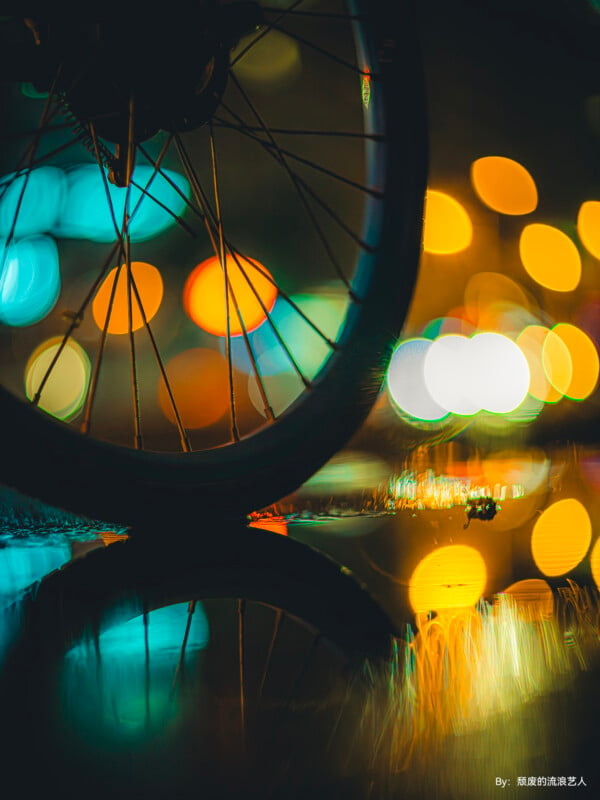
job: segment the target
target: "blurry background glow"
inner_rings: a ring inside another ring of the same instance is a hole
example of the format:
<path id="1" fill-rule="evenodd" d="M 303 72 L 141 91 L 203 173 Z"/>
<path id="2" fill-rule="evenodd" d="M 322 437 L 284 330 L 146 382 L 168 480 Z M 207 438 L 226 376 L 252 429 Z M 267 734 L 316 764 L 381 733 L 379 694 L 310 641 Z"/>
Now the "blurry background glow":
<path id="1" fill-rule="evenodd" d="M 544 287 L 557 291 L 565 292 L 574 290 L 579 283 L 581 276 L 581 260 L 577 248 L 569 236 L 557 228 L 545 224 L 535 223 L 526 226 L 522 231 L 519 244 L 520 256 L 524 267 L 533 280 Z"/>
<path id="2" fill-rule="evenodd" d="M 254 39 L 256 34 L 243 37 L 230 56 L 233 63 L 240 54 L 240 59 L 234 66 L 234 74 L 243 81 L 257 88 L 267 89 L 272 88 L 279 88 L 300 75 L 302 68 L 299 44 L 283 33 L 273 30 L 269 35 L 261 38 L 253 47 L 246 49 Z"/>
<path id="3" fill-rule="evenodd" d="M 487 156 L 474 161 L 471 166 L 471 180 L 474 188 L 481 201 L 494 211 L 509 215 L 517 215 L 528 214 L 536 209 L 538 201 L 538 195 L 536 185 L 532 177 L 526 168 L 515 160 L 500 156 Z"/>
<path id="4" fill-rule="evenodd" d="M 475 605 L 484 592 L 487 576 L 485 563 L 479 552 L 473 548 L 465 545 L 449 545 L 435 550 L 423 558 L 414 571 L 410 580 L 409 593 L 410 604 L 416 614 L 455 608 L 462 608 Z"/>
<path id="5" fill-rule="evenodd" d="M 442 336 L 433 342 L 424 359 L 424 376 L 425 384 L 433 400 L 442 407 L 455 414 L 462 415 L 471 415 L 480 410 L 481 406 L 472 394 L 472 381 L 471 374 L 475 366 L 470 359 L 470 340 L 463 336 L 450 334 Z"/>
<path id="6" fill-rule="evenodd" d="M 600 539 L 597 539 L 593 547 L 590 558 L 590 565 L 593 578 L 597 588 L 600 590 Z"/>
<path id="7" fill-rule="evenodd" d="M 517 607 L 525 617 L 533 620 L 540 617 L 549 617 L 553 614 L 554 600 L 552 589 L 544 579 L 537 579 L 525 579 L 512 584 L 505 589 L 504 593 L 509 595 L 516 603 Z"/>
<path id="8" fill-rule="evenodd" d="M 0 597 L 16 594 L 54 570 L 59 568 L 71 559 L 71 547 L 67 540 L 60 543 L 46 543 L 42 546 L 33 544 L 20 546 L 12 544 L 8 547 L 0 548 Z"/>
<path id="9" fill-rule="evenodd" d="M 529 391 L 532 396 L 546 403 L 556 403 L 564 396 L 563 392 L 558 390 L 551 382 L 549 378 L 553 373 L 557 375 L 564 369 L 568 374 L 571 368 L 570 356 L 566 347 L 556 335 L 546 327 L 539 325 L 529 325 L 518 336 L 517 343 L 527 360 L 530 373 Z M 548 348 L 544 352 L 544 345 L 548 337 L 550 342 Z M 544 354 L 546 359 L 546 369 L 544 362 Z"/>
<path id="10" fill-rule="evenodd" d="M 253 337 L 252 342 L 259 355 L 257 364 L 267 396 L 276 415 L 281 413 L 304 391 L 304 384 L 298 372 L 307 380 L 314 380 L 333 351 L 327 340 L 333 343 L 338 339 L 345 317 L 349 301 L 344 294 L 315 289 L 313 294 L 298 294 L 290 296 L 293 306 L 281 297 L 275 303 L 271 317 L 273 324 L 289 350 L 289 356 L 269 323 L 262 326 Z M 256 376 L 246 357 L 241 359 L 240 368 L 249 371 L 248 390 L 252 403 L 261 414 L 265 414 Z"/>
<path id="11" fill-rule="evenodd" d="M 571 363 L 571 377 L 564 391 L 565 395 L 574 400 L 584 400 L 593 392 L 597 385 L 600 366 L 597 350 L 593 342 L 587 334 L 576 326 L 566 323 L 559 323 L 552 328 L 552 332 L 558 336 L 568 350 Z"/>
<path id="12" fill-rule="evenodd" d="M 8 325 L 21 327 L 33 324 L 43 319 L 53 308 L 58 298 L 61 285 L 58 250 L 52 237 L 41 235 L 32 235 L 10 243 L 0 240 L 0 322 Z"/>
<path id="13" fill-rule="evenodd" d="M 579 500 L 572 498 L 557 501 L 545 509 L 534 526 L 531 541 L 531 551 L 536 564 L 542 573 L 548 576 L 556 576 L 563 575 L 576 567 L 585 556 L 590 545 L 592 534 L 591 520 L 585 508 Z"/>
<path id="14" fill-rule="evenodd" d="M 53 229 L 62 211 L 66 192 L 66 181 L 64 173 L 60 168 L 52 166 L 43 166 L 32 170 L 26 175 L 11 174 L 0 179 L 0 236 L 5 237 L 13 236 L 18 238 L 32 234 L 48 232 Z"/>
<path id="15" fill-rule="evenodd" d="M 131 263 L 132 285 L 130 294 L 128 286 L 127 264 L 113 268 L 105 278 L 94 298 L 92 305 L 92 311 L 95 323 L 99 329 L 103 330 L 110 309 L 110 317 L 107 331 L 112 334 L 124 334 L 129 332 L 129 304 L 131 299 L 132 322 L 131 328 L 134 332 L 144 326 L 144 319 L 133 284 L 137 290 L 146 321 L 150 322 L 157 312 L 161 304 L 163 296 L 163 282 L 159 270 L 151 264 L 136 261 Z"/>
<path id="16" fill-rule="evenodd" d="M 230 317 L 229 322 L 229 335 L 234 336 L 242 336 L 244 331 L 248 333 L 264 323 L 277 298 L 277 289 L 270 272 L 256 260 L 239 256 L 236 260 L 232 255 L 226 255 L 226 263 Z M 225 276 L 218 257 L 214 256 L 200 263 L 190 274 L 184 287 L 183 302 L 186 313 L 197 325 L 212 334 L 219 336 L 226 336 L 228 331 L 225 295 Z"/>
<path id="17" fill-rule="evenodd" d="M 479 333 L 470 340 L 470 349 L 469 358 L 472 392 L 481 408 L 494 413 L 506 413 L 515 410 L 525 398 L 529 387 L 530 376 L 527 361 L 517 345 L 507 337 L 496 333 Z"/>
<path id="18" fill-rule="evenodd" d="M 128 231 L 132 241 L 144 241 L 155 237 L 176 223 L 174 217 L 183 213 L 191 193 L 187 179 L 177 172 L 163 168 L 159 174 L 150 166 L 140 165 L 135 167 L 130 190 L 118 187 L 109 182 L 106 175 L 104 180 L 98 166 L 93 164 L 83 164 L 72 168 L 66 172 L 67 184 L 66 197 L 53 230 L 56 236 L 68 238 L 86 239 L 96 242 L 111 242 L 116 240 L 115 221 L 119 231 L 122 226 L 126 201 L 131 217 Z M 114 211 L 115 223 L 111 212 L 111 205 Z"/>
<path id="19" fill-rule="evenodd" d="M 590 254 L 600 260 L 600 201 L 589 200 L 582 203 L 579 209 L 577 219 L 577 228 L 578 234 L 583 244 Z"/>
<path id="20" fill-rule="evenodd" d="M 48 374 L 48 378 L 45 383 L 39 401 L 39 407 L 53 416 L 65 420 L 75 415 L 83 405 L 87 391 L 91 370 L 90 360 L 83 348 L 72 338 L 66 343 L 50 372 L 48 372 L 59 351 L 63 337 L 54 337 L 41 344 L 31 355 L 25 370 L 25 392 L 28 399 L 33 400 L 44 378 Z"/>
<path id="21" fill-rule="evenodd" d="M 440 420 L 447 416 L 449 411 L 433 399 L 426 385 L 424 371 L 424 361 L 432 342 L 428 339 L 415 338 L 404 341 L 399 344 L 394 353 L 387 374 L 387 385 L 391 396 L 395 404 L 403 411 L 417 419 L 428 421 Z"/>
<path id="22" fill-rule="evenodd" d="M 145 738 L 164 728 L 165 722 L 176 715 L 178 708 L 177 698 L 172 695 L 173 679 L 180 655 L 189 612 L 189 603 L 181 603 L 150 611 L 147 616 L 147 630 L 141 615 L 101 632 L 96 646 L 92 641 L 84 642 L 72 648 L 65 656 L 63 670 L 63 687 L 78 686 L 77 700 L 67 693 L 66 711 L 69 722 L 74 722 L 90 738 L 107 736 L 113 745 L 115 735 L 118 739 Z M 201 603 L 195 603 L 183 659 L 187 666 L 208 646 L 210 635 L 208 620 Z M 146 629 L 150 673 L 148 686 L 146 671 Z M 102 664 L 102 682 L 98 681 L 96 668 L 98 657 Z"/>
<path id="23" fill-rule="evenodd" d="M 176 355 L 169 360 L 165 367 L 171 389 L 184 427 L 194 429 L 202 428 L 211 425 L 224 415 L 229 407 L 228 394 L 229 389 L 228 368 L 224 357 L 218 352 L 205 348 L 192 348 Z M 162 411 L 169 421 L 176 425 L 175 413 L 162 377 L 158 385 L 158 399 Z"/>
<path id="24" fill-rule="evenodd" d="M 449 254 L 459 252 L 465 249 L 470 245 L 472 238 L 472 223 L 466 211 L 458 201 L 449 195 L 439 191 L 428 189 L 426 194 L 423 239 L 423 247 L 426 252 L 437 254 Z"/>

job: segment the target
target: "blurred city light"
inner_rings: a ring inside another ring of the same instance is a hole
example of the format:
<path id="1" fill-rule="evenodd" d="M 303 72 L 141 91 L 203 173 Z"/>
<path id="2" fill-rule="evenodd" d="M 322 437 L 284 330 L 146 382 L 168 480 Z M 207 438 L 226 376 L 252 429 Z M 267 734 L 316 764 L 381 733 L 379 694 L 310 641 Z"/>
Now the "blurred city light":
<path id="1" fill-rule="evenodd" d="M 520 255 L 523 265 L 531 278 L 544 287 L 557 291 L 565 292 L 574 290 L 579 283 L 581 276 L 581 260 L 577 248 L 571 239 L 559 229 L 549 225 L 535 223 L 526 226 L 522 231 L 519 244 Z"/>
<path id="2" fill-rule="evenodd" d="M 536 209 L 538 201 L 538 194 L 535 182 L 526 168 L 516 161 L 509 158 L 498 156 L 487 156 L 474 161 L 471 166 L 471 178 L 474 189 L 482 202 L 493 210 L 506 215 L 521 215 L 530 213 Z"/>
<path id="3" fill-rule="evenodd" d="M 50 232 L 55 225 L 63 208 L 66 191 L 66 179 L 62 169 L 52 166 L 43 166 L 20 174 L 15 172 L 0 178 L 0 237 L 14 237 L 18 238 L 38 233 Z"/>
<path id="4" fill-rule="evenodd" d="M 52 310 L 59 296 L 61 285 L 58 250 L 52 237 L 41 235 L 31 235 L 8 244 L 0 239 L 0 322 L 7 325 L 18 327 L 31 325 L 43 319 Z"/>
<path id="5" fill-rule="evenodd" d="M 109 316 L 107 332 L 113 334 L 124 334 L 130 331 L 130 310 L 131 312 L 131 331 L 138 330 L 153 319 L 161 305 L 164 290 L 162 278 L 158 269 L 151 264 L 136 261 L 131 263 L 131 287 L 126 264 L 112 269 L 102 283 L 92 303 L 92 312 L 95 323 L 103 331 Z"/>
<path id="6" fill-rule="evenodd" d="M 200 263 L 188 276 L 183 293 L 183 303 L 186 313 L 199 327 L 216 336 L 241 336 L 252 331 L 265 322 L 268 313 L 273 309 L 277 296 L 277 288 L 270 272 L 256 260 L 240 256 L 227 255 L 225 261 L 226 278 L 219 258 L 214 256 Z M 228 285 L 227 298 L 225 292 L 226 279 Z"/>
<path id="7" fill-rule="evenodd" d="M 229 382 L 227 362 L 219 352 L 205 348 L 193 348 L 177 354 L 166 363 L 165 368 L 175 405 L 185 428 L 194 429 L 204 428 L 214 423 L 223 416 L 229 407 Z M 161 410 L 167 419 L 175 425 L 177 421 L 172 401 L 164 381 L 161 377 L 158 384 L 158 398 Z"/>
<path id="8" fill-rule="evenodd" d="M 84 239 L 96 242 L 111 242 L 117 239 L 117 230 L 121 231 L 123 226 L 125 206 L 131 216 L 127 229 L 131 241 L 136 242 L 154 238 L 176 223 L 176 219 L 185 210 L 191 191 L 187 179 L 179 173 L 166 169 L 157 172 L 154 167 L 139 165 L 134 170 L 130 188 L 119 188 L 109 181 L 105 171 L 104 177 L 97 164 L 83 164 L 66 171 L 67 186 L 66 195 L 52 232 L 58 237 Z"/>
<path id="9" fill-rule="evenodd" d="M 87 391 L 91 370 L 90 360 L 85 351 L 72 337 L 62 347 L 63 337 L 55 337 L 46 341 L 37 348 L 30 357 L 25 370 L 25 393 L 28 400 L 33 400 L 41 389 L 38 406 L 49 414 L 63 420 L 67 420 L 76 414 L 83 405 Z"/>
<path id="10" fill-rule="evenodd" d="M 561 576 L 575 568 L 585 556 L 589 548 L 592 535 L 592 524 L 588 513 L 580 501 L 574 498 L 568 498 L 555 502 L 546 508 L 535 524 L 531 539 L 531 549 L 534 560 L 541 572 L 548 576 Z"/>
<path id="11" fill-rule="evenodd" d="M 417 566 L 410 579 L 409 596 L 411 607 L 416 614 L 455 608 L 464 608 L 475 605 L 483 594 L 487 579 L 487 572 L 484 560 L 478 551 L 466 545 L 449 545 L 435 550 L 426 556 Z"/>
<path id="12" fill-rule="evenodd" d="M 423 239 L 423 247 L 426 252 L 436 254 L 450 254 L 462 251 L 470 245 L 472 238 L 472 223 L 466 211 L 460 203 L 448 194 L 436 190 L 428 189 L 426 194 Z"/>

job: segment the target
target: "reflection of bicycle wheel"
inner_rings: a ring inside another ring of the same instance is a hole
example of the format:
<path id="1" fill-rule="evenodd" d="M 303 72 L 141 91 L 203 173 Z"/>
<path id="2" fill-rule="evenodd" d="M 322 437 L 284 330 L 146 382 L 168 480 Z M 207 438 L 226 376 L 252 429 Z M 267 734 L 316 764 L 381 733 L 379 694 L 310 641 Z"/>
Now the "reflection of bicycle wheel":
<path id="1" fill-rule="evenodd" d="M 318 553 L 290 540 L 246 530 L 234 546 L 193 557 L 157 550 L 154 554 L 132 541 L 97 550 L 45 579 L 25 615 L 24 640 L 14 652 L 4 676 L 3 716 L 17 752 L 5 761 L 33 760 L 49 781 L 67 792 L 105 796 L 108 785 L 125 796 L 134 788 L 145 797 L 163 796 L 168 787 L 177 798 L 198 791 L 200 780 L 205 796 L 303 796 L 301 790 L 342 781 L 350 775 L 356 777 L 357 762 L 349 758 L 357 728 L 349 723 L 358 706 L 364 658 L 383 658 L 389 653 L 391 624 L 356 581 Z M 21 753 L 21 734 L 28 742 Z"/>
<path id="2" fill-rule="evenodd" d="M 5 421 L 3 480 L 51 502 L 100 518 L 137 522 L 169 518 L 176 500 L 180 514 L 208 506 L 237 514 L 268 503 L 289 492 L 316 470 L 359 426 L 378 390 L 389 348 L 406 312 L 416 270 L 425 175 L 423 106 L 411 3 L 403 3 L 400 23 L 383 0 L 368 3 L 310 2 L 304 10 L 302 0 L 270 7 L 252 3 L 201 3 L 189 18 L 154 22 L 124 15 L 119 26 L 87 17 L 30 19 L 27 26 L 9 21 L 1 27 L 3 74 L 29 84 L 6 83 L 3 102 L 10 111 L 2 133 L 0 212 L 3 260 L 0 293 L 2 384 L 0 418 Z"/>

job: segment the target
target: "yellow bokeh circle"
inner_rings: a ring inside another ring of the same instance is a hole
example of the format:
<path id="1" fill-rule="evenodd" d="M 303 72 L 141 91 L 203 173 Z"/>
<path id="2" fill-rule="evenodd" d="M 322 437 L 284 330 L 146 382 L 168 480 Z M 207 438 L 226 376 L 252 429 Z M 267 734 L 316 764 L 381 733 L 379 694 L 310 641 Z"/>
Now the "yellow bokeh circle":
<path id="1" fill-rule="evenodd" d="M 583 202 L 579 210 L 577 220 L 577 229 L 579 237 L 585 247 L 595 258 L 600 259 L 600 201 L 590 201 Z"/>
<path id="2" fill-rule="evenodd" d="M 477 603 L 484 591 L 487 578 L 487 572 L 484 560 L 478 551 L 466 545 L 449 545 L 438 549 L 428 554 L 417 566 L 411 577 L 409 585 L 409 600 L 414 613 L 425 613 L 429 611 L 440 611 L 451 608 L 462 608 L 472 606 Z"/>
<path id="3" fill-rule="evenodd" d="M 562 341 L 569 353 L 571 364 L 571 377 L 564 391 L 565 395 L 574 400 L 580 401 L 586 399 L 596 388 L 600 371 L 600 362 L 595 344 L 586 333 L 576 326 L 566 323 L 560 323 L 552 327 L 552 332 Z"/>
<path id="4" fill-rule="evenodd" d="M 69 339 L 62 348 L 63 337 L 53 337 L 42 344 L 33 352 L 27 363 L 25 371 L 25 394 L 29 400 L 33 400 L 41 389 L 38 406 L 46 412 L 59 419 L 66 420 L 74 416 L 83 406 L 88 387 L 91 370 L 91 364 L 86 352 L 75 340 Z"/>
<path id="5" fill-rule="evenodd" d="M 519 244 L 520 257 L 525 269 L 532 279 L 542 286 L 555 291 L 565 292 L 574 290 L 579 283 L 581 276 L 581 260 L 577 248 L 571 239 L 562 231 L 550 225 L 535 223 L 525 226 L 521 234 Z"/>
<path id="6" fill-rule="evenodd" d="M 555 502 L 544 511 L 535 524 L 531 541 L 531 548 L 534 561 L 542 573 L 548 576 L 557 576 L 565 574 L 576 567 L 586 555 L 591 541 L 592 529 L 590 517 L 582 503 L 572 497 Z"/>
<path id="7" fill-rule="evenodd" d="M 423 247 L 426 252 L 436 254 L 450 254 L 462 251 L 470 245 L 472 238 L 472 224 L 468 214 L 461 204 L 451 196 L 442 192 L 429 189 L 426 194 L 423 239 Z"/>
<path id="8" fill-rule="evenodd" d="M 538 194 L 534 180 L 526 168 L 515 160 L 499 156 L 488 156 L 475 160 L 471 166 L 471 180 L 474 188 L 481 201 L 493 210 L 508 215 L 520 215 L 530 213 L 536 209 L 538 201 Z"/>

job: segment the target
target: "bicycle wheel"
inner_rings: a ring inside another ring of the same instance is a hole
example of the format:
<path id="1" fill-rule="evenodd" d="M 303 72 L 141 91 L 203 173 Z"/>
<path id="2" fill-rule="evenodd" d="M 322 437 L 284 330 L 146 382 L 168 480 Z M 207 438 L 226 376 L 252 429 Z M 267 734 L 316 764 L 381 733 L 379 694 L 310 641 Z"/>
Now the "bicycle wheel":
<path id="1" fill-rule="evenodd" d="M 425 177 L 424 103 L 412 2 L 402 3 L 400 25 L 386 2 L 295 1 L 271 7 L 255 3 L 202 2 L 186 16 L 154 21 L 124 14 L 119 26 L 98 16 L 49 17 L 2 24 L 2 74 L 15 80 L 4 85 L 5 119 L 0 172 L 0 230 L 3 258 L 0 297 L 2 370 L 0 400 L 4 455 L 0 480 L 49 502 L 93 517 L 133 524 L 166 524 L 174 511 L 192 523 L 199 509 L 239 516 L 291 492 L 332 455 L 360 425 L 376 396 L 390 351 L 407 309 L 417 268 Z M 284 49 L 294 67 L 269 84 L 260 69 L 279 63 L 268 43 Z"/>
<path id="2" fill-rule="evenodd" d="M 390 654 L 392 624 L 353 578 L 320 554 L 285 538 L 244 531 L 235 548 L 219 548 L 195 558 L 156 548 L 153 554 L 131 541 L 93 552 L 45 578 L 25 612 L 24 637 L 13 653 L 3 676 L 3 723 L 10 733 L 11 751 L 6 760 L 21 775 L 22 761 L 34 761 L 47 780 L 71 797 L 84 790 L 87 796 L 130 796 L 133 789 L 145 797 L 196 796 L 200 787 L 205 797 L 302 797 L 309 788 L 337 787 L 357 777 L 356 732 L 366 658 L 378 660 Z M 348 798 L 357 787 L 348 783 Z"/>

